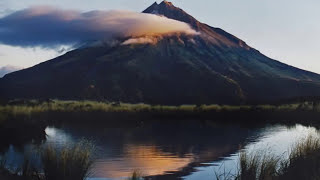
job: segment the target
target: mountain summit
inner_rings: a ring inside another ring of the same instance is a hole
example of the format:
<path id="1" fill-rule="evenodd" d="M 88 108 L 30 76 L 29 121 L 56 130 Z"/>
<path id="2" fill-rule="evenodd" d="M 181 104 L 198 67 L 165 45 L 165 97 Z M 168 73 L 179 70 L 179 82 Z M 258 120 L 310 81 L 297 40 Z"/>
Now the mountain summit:
<path id="1" fill-rule="evenodd" d="M 155 104 L 237 104 L 245 102 L 250 103 L 264 103 L 284 99 L 305 96 L 320 96 L 320 75 L 293 67 L 267 57 L 248 45 L 243 41 L 219 28 L 215 28 L 200 22 L 186 12 L 166 0 L 159 4 L 154 3 L 142 13 L 150 13 L 187 23 L 199 33 L 197 35 L 177 34 L 171 34 L 154 37 L 152 43 L 122 43 L 114 45 L 104 44 L 97 46 L 88 46 L 71 51 L 61 56 L 30 68 L 9 74 L 0 79 L 0 96 L 7 99 L 18 98 L 48 98 L 71 99 L 106 99 L 112 101 L 119 101 L 135 103 L 140 102 Z M 128 37 L 120 41 L 132 42 L 134 37 Z M 145 40 L 146 36 L 134 41 Z"/>
<path id="2" fill-rule="evenodd" d="M 144 9 L 143 13 L 148 13 L 152 14 L 163 15 L 171 19 L 174 19 L 180 21 L 185 22 L 189 24 L 194 28 L 197 30 L 198 28 L 198 24 L 199 22 L 194 18 L 181 9 L 174 6 L 171 2 L 165 1 L 164 1 L 159 4 L 156 3 L 156 2 L 149 7 L 145 10 Z"/>
<path id="3" fill-rule="evenodd" d="M 208 25 L 200 22 L 180 8 L 174 6 L 171 2 L 165 1 L 161 2 L 163 3 L 157 4 L 156 2 L 149 7 L 145 10 L 144 9 L 143 13 L 147 13 L 161 15 L 166 17 L 172 19 L 184 22 L 190 25 L 194 29 L 203 33 L 210 36 L 210 37 L 214 38 L 218 41 L 223 41 L 227 43 L 236 45 L 237 46 L 245 46 L 245 48 L 249 48 L 251 47 L 247 46 L 245 42 L 230 34 L 219 28 L 215 28 Z"/>

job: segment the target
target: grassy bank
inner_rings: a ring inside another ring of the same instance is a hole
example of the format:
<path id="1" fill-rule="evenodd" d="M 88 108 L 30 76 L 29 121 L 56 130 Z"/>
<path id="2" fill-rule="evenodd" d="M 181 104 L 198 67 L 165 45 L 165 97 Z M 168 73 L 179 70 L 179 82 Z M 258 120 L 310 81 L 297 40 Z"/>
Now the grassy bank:
<path id="1" fill-rule="evenodd" d="M 85 118 L 87 113 L 91 117 L 111 116 L 127 117 L 132 118 L 136 117 L 141 118 L 145 117 L 164 118 L 196 118 L 217 119 L 220 117 L 226 119 L 235 117 L 242 118 L 241 120 L 245 120 L 251 117 L 260 117 L 263 119 L 271 119 L 272 115 L 281 117 L 281 115 L 286 115 L 292 118 L 299 118 L 301 115 L 305 120 L 307 116 L 316 120 L 320 115 L 320 104 L 313 102 L 306 102 L 276 105 L 244 105 L 240 106 L 218 105 L 192 105 L 170 106 L 157 105 L 139 104 L 116 103 L 87 101 L 62 101 L 58 100 L 42 101 L 31 100 L 29 101 L 14 101 L 8 104 L 0 106 L 0 127 L 7 119 L 33 119 L 37 117 L 42 117 L 42 119 L 60 114 L 64 115 L 69 114 L 77 118 Z"/>
<path id="2" fill-rule="evenodd" d="M 311 102 L 296 103 L 279 105 L 257 105 L 253 106 L 245 105 L 238 106 L 224 105 L 186 105 L 174 106 L 156 105 L 152 105 L 140 103 L 141 104 L 115 103 L 106 102 L 88 101 L 66 101 L 54 100 L 47 102 L 40 102 L 35 100 L 33 101 L 23 101 L 19 103 L 9 103 L 9 104 L 0 106 L 0 112 L 10 113 L 11 114 L 17 116 L 21 115 L 28 116 L 38 113 L 51 112 L 128 112 L 128 113 L 132 112 L 136 113 L 147 112 L 163 113 L 178 112 L 191 112 L 195 113 L 200 112 L 221 112 L 226 111 L 230 112 L 241 111 L 257 111 L 261 110 L 274 111 L 296 111 L 294 110 L 320 111 L 320 106 L 316 105 Z"/>
<path id="3" fill-rule="evenodd" d="M 89 101 L 71 101 L 49 100 L 44 101 L 34 100 L 16 100 L 8 103 L 0 105 L 0 151 L 8 147 L 9 144 L 21 144 L 32 141 L 35 142 L 40 142 L 45 139 L 45 127 L 51 124 L 58 125 L 61 123 L 86 123 L 90 122 L 95 124 L 104 123 L 109 126 L 116 125 L 130 125 L 139 126 L 154 120 L 184 120 L 188 119 L 210 121 L 210 122 L 235 123 L 253 125 L 257 124 L 274 123 L 293 124 L 297 123 L 316 126 L 320 126 L 320 107 L 319 103 L 309 101 L 297 103 L 272 105 L 254 105 L 250 106 L 246 105 L 240 106 L 216 105 L 192 105 L 170 106 L 139 104 L 116 103 Z"/>
<path id="4" fill-rule="evenodd" d="M 194 113 L 219 112 L 230 112 L 247 111 L 252 112 L 256 111 L 283 112 L 303 111 L 314 112 L 320 112 L 320 103 L 310 102 L 308 101 L 304 102 L 287 104 L 275 105 L 242 105 L 236 106 L 211 104 L 213 105 L 186 105 L 174 106 L 156 105 L 152 105 L 140 103 L 141 104 L 115 103 L 106 102 L 88 101 L 66 101 L 54 100 L 46 101 L 31 100 L 27 101 L 20 101 L 9 103 L 4 105 L 0 105 L 0 122 L 6 119 L 8 115 L 19 116 L 31 116 L 38 113 L 57 112 L 112 112 L 141 113 L 145 112 L 162 113 Z"/>

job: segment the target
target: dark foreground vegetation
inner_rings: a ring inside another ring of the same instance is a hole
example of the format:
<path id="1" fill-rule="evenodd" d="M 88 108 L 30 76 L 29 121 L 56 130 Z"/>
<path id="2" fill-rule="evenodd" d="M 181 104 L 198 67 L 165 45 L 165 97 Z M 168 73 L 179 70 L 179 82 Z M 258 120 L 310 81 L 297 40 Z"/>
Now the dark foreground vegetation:
<path id="1" fill-rule="evenodd" d="M 101 121 L 111 121 L 114 119 L 132 120 L 137 119 L 141 120 L 153 118 L 190 119 L 198 118 L 217 121 L 222 120 L 224 121 L 229 120 L 235 122 L 239 122 L 243 123 L 247 121 L 252 122 L 253 118 L 256 123 L 264 123 L 267 121 L 303 123 L 306 122 L 313 123 L 317 123 L 317 120 L 320 116 L 320 101 L 303 101 L 296 103 L 293 102 L 284 104 L 262 105 L 242 105 L 238 106 L 222 105 L 187 105 L 173 106 L 141 104 L 131 104 L 116 102 L 78 101 L 71 101 L 49 100 L 44 101 L 34 100 L 16 100 L 0 105 L 0 125 L 6 123 L 6 121 L 15 119 L 31 121 L 39 119 L 49 121 L 61 121 L 62 116 L 64 121 L 70 121 L 74 120 L 79 121 L 86 119 Z"/>
<path id="2" fill-rule="evenodd" d="M 68 180 L 82 180 L 86 178 L 90 173 L 90 168 L 93 162 L 93 158 L 92 157 L 94 149 L 94 145 L 90 142 L 86 140 L 82 140 L 77 144 L 73 145 L 69 145 L 58 150 L 58 148 L 49 146 L 48 147 L 44 147 L 39 150 L 39 156 L 41 160 L 41 168 L 36 168 L 29 157 L 25 155 L 24 161 L 21 167 L 12 168 L 7 165 L 5 156 L 1 158 L 0 171 L 0 179 L 3 180 Z"/>
<path id="3" fill-rule="evenodd" d="M 21 144 L 29 141 L 41 143 L 45 138 L 45 129 L 49 124 L 69 123 L 86 123 L 89 119 L 91 124 L 94 121 L 98 123 L 141 123 L 149 121 L 151 119 L 174 119 L 183 120 L 187 119 L 206 120 L 217 122 L 248 124 L 257 124 L 274 123 L 293 124 L 297 123 L 318 126 L 320 125 L 320 103 L 317 101 L 301 101 L 297 103 L 292 102 L 284 104 L 264 105 L 245 105 L 239 106 L 217 105 L 192 105 L 168 106 L 141 104 L 133 104 L 87 101 L 70 101 L 48 100 L 44 101 L 34 100 L 17 100 L 4 104 L 0 105 L 0 153 L 3 145 L 5 147 L 11 144 Z M 320 179 L 320 139 L 312 137 L 300 142 L 293 148 L 289 157 L 285 160 L 275 156 L 258 153 L 254 154 L 241 153 L 239 173 L 231 175 L 229 174 L 217 175 L 217 179 L 231 179 L 252 180 L 257 179 L 261 180 L 268 179 Z M 23 166 L 13 171 L 5 166 L 5 159 L 1 159 L 0 168 L 0 179 L 17 180 L 23 179 L 32 180 L 36 179 L 41 180 L 51 180 L 58 179 L 62 180 L 73 179 L 77 180 L 84 179 L 90 171 L 91 162 L 91 148 L 90 143 L 82 143 L 66 149 L 57 150 L 53 147 L 42 148 L 40 155 L 43 169 L 37 169 L 31 166 L 27 158 Z M 137 179 L 141 178 L 139 173 L 134 172 L 131 179 Z"/>
<path id="4" fill-rule="evenodd" d="M 288 157 L 280 156 L 276 156 L 271 154 L 266 151 L 262 152 L 253 152 L 249 153 L 245 151 L 240 153 L 239 169 L 238 174 L 233 174 L 227 173 L 216 175 L 217 179 L 222 180 L 229 180 L 233 179 L 240 180 L 302 180 L 318 180 L 320 177 L 320 141 L 319 137 L 310 136 L 303 140 L 298 141 L 292 148 L 289 153 Z"/>
<path id="5" fill-rule="evenodd" d="M 299 140 L 291 149 L 288 156 L 283 155 L 279 156 L 272 155 L 266 151 L 248 152 L 244 150 L 240 153 L 240 158 L 238 168 L 238 173 L 234 174 L 228 173 L 220 174 L 216 174 L 216 179 L 221 180 L 302 180 L 300 179 L 317 180 L 320 178 L 320 137 L 310 136 L 308 138 Z M 26 158 L 21 166 L 14 171 L 8 169 L 5 162 L 5 158 L 2 158 L 0 162 L 0 180 L 59 180 L 83 180 L 90 175 L 90 169 L 93 162 L 92 156 L 94 151 L 94 147 L 91 142 L 83 140 L 77 144 L 63 148 L 58 150 L 54 147 L 44 147 L 39 151 L 41 159 L 42 167 L 40 170 L 32 166 L 30 159 Z M 129 179 L 133 180 L 144 179 L 139 171 L 134 171 Z"/>

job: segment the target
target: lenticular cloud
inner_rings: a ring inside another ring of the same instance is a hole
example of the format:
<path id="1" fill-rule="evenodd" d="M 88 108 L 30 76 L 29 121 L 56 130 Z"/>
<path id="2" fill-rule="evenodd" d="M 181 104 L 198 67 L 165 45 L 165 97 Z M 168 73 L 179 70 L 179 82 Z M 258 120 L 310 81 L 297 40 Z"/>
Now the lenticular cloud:
<path id="1" fill-rule="evenodd" d="M 172 33 L 184 33 L 192 35 L 197 33 L 188 24 L 178 21 L 155 15 L 125 11 L 92 11 L 83 13 L 78 11 L 67 10 L 63 10 L 51 7 L 34 7 L 15 12 L 0 19 L 0 43 L 17 46 L 37 46 L 50 47 L 65 44 L 72 44 L 92 40 L 101 40 L 113 38 L 133 36 L 135 37 L 142 36 L 162 35 Z"/>

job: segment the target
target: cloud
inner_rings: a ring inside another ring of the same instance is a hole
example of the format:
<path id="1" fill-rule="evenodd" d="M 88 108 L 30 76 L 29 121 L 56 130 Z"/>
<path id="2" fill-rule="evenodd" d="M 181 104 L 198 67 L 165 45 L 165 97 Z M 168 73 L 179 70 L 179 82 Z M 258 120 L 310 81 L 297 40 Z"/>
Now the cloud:
<path id="1" fill-rule="evenodd" d="M 158 38 L 154 37 L 150 37 L 144 36 L 146 37 L 139 37 L 131 38 L 127 40 L 125 40 L 122 44 L 122 45 L 137 44 L 155 44 L 158 40 Z"/>
<path id="2" fill-rule="evenodd" d="M 22 69 L 21 67 L 12 66 L 8 65 L 9 66 L 0 67 L 0 78 L 9 73 Z"/>
<path id="3" fill-rule="evenodd" d="M 101 40 L 113 38 L 122 38 L 132 36 L 136 37 L 143 36 L 161 35 L 171 33 L 177 33 L 196 34 L 198 33 L 187 24 L 182 22 L 151 14 L 138 13 L 127 11 L 99 11 L 81 12 L 73 10 L 66 10 L 45 6 L 39 6 L 17 11 L 0 19 L 0 43 L 16 46 L 33 46 L 54 47 L 58 45 L 67 45 L 79 43 L 86 41 Z"/>

